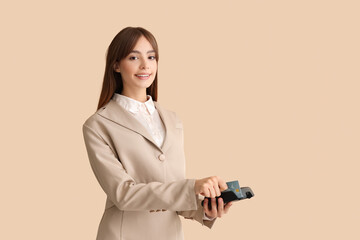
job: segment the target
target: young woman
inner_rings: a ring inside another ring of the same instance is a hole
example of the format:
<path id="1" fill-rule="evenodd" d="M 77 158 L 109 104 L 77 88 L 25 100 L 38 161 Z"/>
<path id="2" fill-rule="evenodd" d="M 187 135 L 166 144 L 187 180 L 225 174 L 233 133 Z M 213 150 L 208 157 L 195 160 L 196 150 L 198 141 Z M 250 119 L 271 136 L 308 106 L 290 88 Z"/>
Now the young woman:
<path id="1" fill-rule="evenodd" d="M 105 208 L 97 233 L 97 240 L 152 240 L 183 240 L 183 234 L 179 214 L 185 218 L 195 220 L 210 229 L 217 218 L 228 212 L 232 203 L 224 204 L 220 197 L 216 208 L 215 196 L 220 196 L 222 190 L 227 189 L 227 185 L 221 178 L 216 176 L 200 179 L 185 179 L 185 163 L 183 131 L 182 122 L 175 112 L 163 108 L 157 101 L 157 68 L 159 57 L 157 42 L 151 32 L 139 27 L 127 27 L 120 31 L 111 42 L 107 52 L 105 72 L 101 93 L 97 109 L 83 124 L 83 135 L 91 167 L 100 185 L 107 196 Z M 213 208 L 209 210 L 206 198 L 202 207 L 201 202 L 206 197 L 211 198 Z"/>

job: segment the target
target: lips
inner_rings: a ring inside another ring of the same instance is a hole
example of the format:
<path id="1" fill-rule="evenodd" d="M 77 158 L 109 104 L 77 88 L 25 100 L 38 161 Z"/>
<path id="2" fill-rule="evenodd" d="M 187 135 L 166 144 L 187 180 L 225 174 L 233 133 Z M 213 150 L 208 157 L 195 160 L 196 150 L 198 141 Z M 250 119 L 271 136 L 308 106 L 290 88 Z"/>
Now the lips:
<path id="1" fill-rule="evenodd" d="M 141 73 L 139 74 L 135 74 L 135 76 L 143 77 L 147 77 L 151 75 L 150 73 Z"/>
<path id="2" fill-rule="evenodd" d="M 149 79 L 149 78 L 151 74 L 145 73 L 141 73 L 139 74 L 135 74 L 136 77 L 142 80 L 146 80 Z"/>

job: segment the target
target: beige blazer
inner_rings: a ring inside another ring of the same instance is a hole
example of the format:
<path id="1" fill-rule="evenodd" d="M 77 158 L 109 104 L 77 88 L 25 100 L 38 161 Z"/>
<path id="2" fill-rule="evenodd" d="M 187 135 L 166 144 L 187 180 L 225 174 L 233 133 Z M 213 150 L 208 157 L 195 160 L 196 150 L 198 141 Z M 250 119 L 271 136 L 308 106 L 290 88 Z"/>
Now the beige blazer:
<path id="1" fill-rule="evenodd" d="M 203 208 L 200 203 L 204 196 L 194 194 L 195 179 L 185 179 L 185 163 L 183 129 L 181 120 L 177 117 L 176 113 L 163 108 L 154 100 L 155 106 L 165 126 L 166 131 L 163 145 L 159 148 L 149 133 L 133 116 L 112 99 L 108 103 L 93 114 L 84 123 L 82 129 L 87 152 L 91 167 L 101 187 L 107 195 L 105 209 L 98 228 L 97 240 L 183 240 L 183 232 L 179 215 L 189 219 L 195 220 L 210 229 L 216 220 L 211 221 L 203 220 Z"/>

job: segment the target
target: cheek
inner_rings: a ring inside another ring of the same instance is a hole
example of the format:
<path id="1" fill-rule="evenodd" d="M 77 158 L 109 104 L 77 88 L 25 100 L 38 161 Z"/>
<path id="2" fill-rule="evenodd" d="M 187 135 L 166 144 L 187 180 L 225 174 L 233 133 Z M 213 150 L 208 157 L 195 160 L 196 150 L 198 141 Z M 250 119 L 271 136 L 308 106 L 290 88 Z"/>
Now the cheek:
<path id="1" fill-rule="evenodd" d="M 157 63 L 155 60 L 152 64 L 152 68 L 154 71 L 155 73 L 157 70 Z"/>
<path id="2" fill-rule="evenodd" d="M 135 65 L 128 62 L 124 62 L 121 66 L 121 72 L 125 75 L 133 75 L 136 71 L 136 66 L 133 66 Z"/>

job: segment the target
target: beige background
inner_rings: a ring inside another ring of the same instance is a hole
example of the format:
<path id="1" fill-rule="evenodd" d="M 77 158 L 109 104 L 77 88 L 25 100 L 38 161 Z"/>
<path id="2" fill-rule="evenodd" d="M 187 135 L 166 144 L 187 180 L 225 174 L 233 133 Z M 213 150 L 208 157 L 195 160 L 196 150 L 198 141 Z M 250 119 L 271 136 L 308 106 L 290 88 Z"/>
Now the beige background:
<path id="1" fill-rule="evenodd" d="M 100 92 L 105 62 L 105 51 L 115 35 L 125 26 L 141 26 L 151 31 L 157 39 L 160 49 L 159 76 L 159 102 L 165 107 L 178 113 L 184 122 L 188 178 L 198 178 L 217 175 L 228 181 L 238 180 L 242 186 L 251 186 L 257 197 L 234 204 L 229 213 L 218 221 L 211 230 L 189 220 L 183 222 L 186 239 L 223 239 L 224 235 L 238 239 L 360 239 L 358 227 L 360 219 L 359 166 L 360 123 L 359 102 L 360 58 L 359 1 L 255 1 L 183 1 L 174 3 L 169 1 L 53 1 L 33 1 L 1 2 L 0 10 L 1 38 L 1 189 L 1 224 L 0 239 L 94 239 L 105 204 L 105 197 L 91 170 L 87 157 L 81 129 L 83 122 L 95 111 Z"/>

